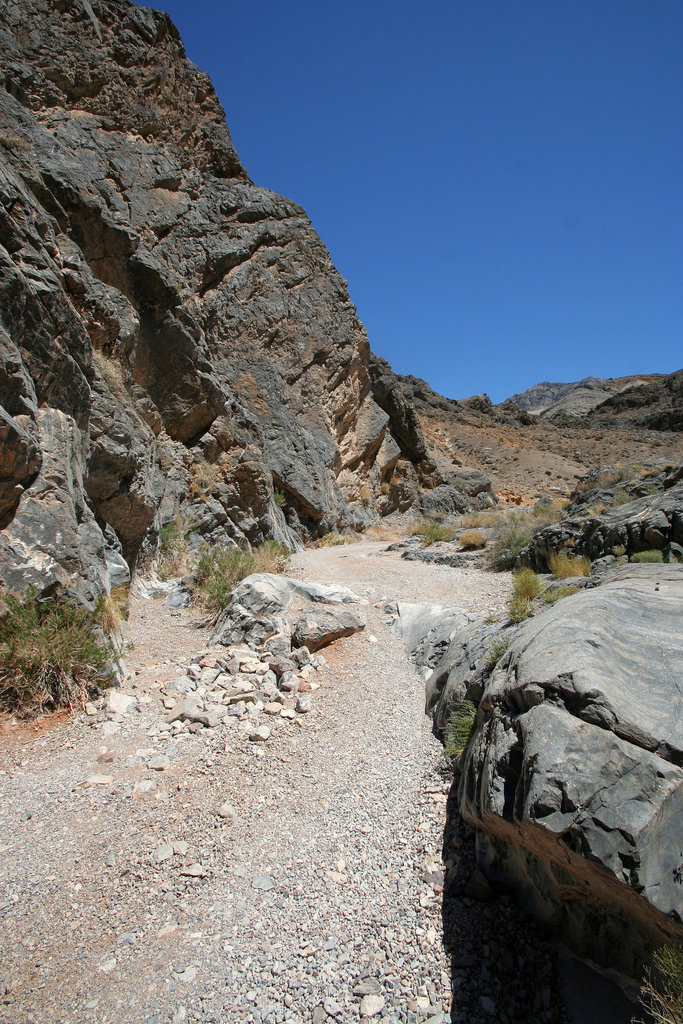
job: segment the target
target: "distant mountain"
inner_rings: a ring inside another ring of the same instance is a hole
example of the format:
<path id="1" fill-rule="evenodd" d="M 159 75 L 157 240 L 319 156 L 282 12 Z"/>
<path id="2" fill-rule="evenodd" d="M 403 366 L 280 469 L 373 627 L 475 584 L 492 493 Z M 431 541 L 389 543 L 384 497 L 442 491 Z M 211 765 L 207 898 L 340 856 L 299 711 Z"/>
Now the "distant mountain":
<path id="1" fill-rule="evenodd" d="M 587 377 L 577 382 L 562 383 L 545 381 L 512 396 L 511 400 L 530 413 L 549 419 L 576 418 L 596 415 L 606 419 L 612 417 L 645 424 L 656 429 L 681 429 L 682 407 L 683 370 L 673 374 L 648 374 L 606 379 Z"/>

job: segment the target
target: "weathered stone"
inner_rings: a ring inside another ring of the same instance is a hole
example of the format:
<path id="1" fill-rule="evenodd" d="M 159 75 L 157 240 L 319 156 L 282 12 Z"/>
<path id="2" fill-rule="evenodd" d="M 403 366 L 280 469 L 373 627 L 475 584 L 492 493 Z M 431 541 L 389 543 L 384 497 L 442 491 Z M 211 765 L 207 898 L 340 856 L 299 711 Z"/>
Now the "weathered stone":
<path id="1" fill-rule="evenodd" d="M 296 622 L 292 635 L 292 645 L 296 647 L 307 647 L 309 651 L 315 651 L 327 645 L 340 638 L 349 636 L 365 628 L 365 621 L 356 614 L 349 612 L 315 612 L 303 616 Z"/>

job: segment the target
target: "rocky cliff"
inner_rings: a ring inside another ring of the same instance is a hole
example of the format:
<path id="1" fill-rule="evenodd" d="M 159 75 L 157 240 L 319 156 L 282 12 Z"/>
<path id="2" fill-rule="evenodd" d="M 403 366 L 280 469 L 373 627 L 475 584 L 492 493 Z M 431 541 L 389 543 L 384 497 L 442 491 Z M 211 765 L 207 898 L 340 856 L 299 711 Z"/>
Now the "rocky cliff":
<path id="1" fill-rule="evenodd" d="M 0 578 L 9 586 L 67 587 L 86 601 L 124 579 L 142 552 L 151 551 L 160 527 L 182 513 L 197 538 L 246 545 L 272 536 L 296 548 L 301 538 L 372 522 L 375 517 L 411 507 L 420 489 L 440 483 L 416 419 L 389 374 L 371 370 L 369 343 L 343 281 L 301 207 L 251 182 L 232 145 L 223 110 L 207 76 L 187 60 L 177 31 L 167 16 L 123 0 L 7 0 L 0 8 L 0 410 L 2 437 L 0 480 Z"/>

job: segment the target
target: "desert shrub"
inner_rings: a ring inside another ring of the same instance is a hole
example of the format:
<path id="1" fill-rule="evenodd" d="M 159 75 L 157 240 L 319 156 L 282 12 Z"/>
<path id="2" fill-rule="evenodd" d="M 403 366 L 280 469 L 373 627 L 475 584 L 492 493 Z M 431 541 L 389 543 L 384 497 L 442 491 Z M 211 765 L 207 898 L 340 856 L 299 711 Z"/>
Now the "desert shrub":
<path id="1" fill-rule="evenodd" d="M 427 547 L 436 542 L 441 541 L 450 541 L 455 540 L 457 536 L 457 532 L 456 528 L 442 523 L 434 519 L 426 518 L 419 521 L 416 525 L 415 532 L 422 537 L 423 546 Z"/>
<path id="2" fill-rule="evenodd" d="M 368 507 L 370 505 L 372 497 L 372 492 L 370 486 L 367 484 L 362 484 L 359 490 L 359 495 L 360 499 L 364 506 Z"/>
<path id="3" fill-rule="evenodd" d="M 475 529 L 480 528 L 495 528 L 500 526 L 505 513 L 503 511 L 486 510 L 477 512 L 464 514 L 460 519 L 460 526 L 467 529 L 471 528 Z"/>
<path id="4" fill-rule="evenodd" d="M 634 496 L 623 488 L 620 488 L 611 495 L 609 507 L 614 507 L 622 505 L 634 500 Z"/>
<path id="5" fill-rule="evenodd" d="M 519 554 L 532 538 L 532 533 L 527 529 L 516 526 L 512 526 L 498 537 L 490 548 L 490 558 L 491 566 L 497 571 L 509 570 L 513 568 Z"/>
<path id="6" fill-rule="evenodd" d="M 157 570 L 160 576 L 164 579 L 185 575 L 191 567 L 191 554 L 188 539 L 194 525 L 194 520 L 189 516 L 178 516 L 176 519 L 162 527 L 159 536 L 157 564 Z"/>
<path id="7" fill-rule="evenodd" d="M 275 504 L 278 508 L 282 508 L 285 503 L 285 494 L 281 491 L 275 488 L 273 497 Z"/>
<path id="8" fill-rule="evenodd" d="M 584 556 L 575 556 L 563 551 L 551 554 L 549 558 L 549 568 L 553 575 L 557 579 L 563 579 L 581 576 L 586 576 L 590 575 L 591 569 L 591 564 L 589 559 Z"/>
<path id="9" fill-rule="evenodd" d="M 349 543 L 349 538 L 335 531 L 331 531 L 316 540 L 315 545 L 318 548 L 329 546 L 340 546 Z"/>
<path id="10" fill-rule="evenodd" d="M 519 595 L 514 595 L 510 601 L 508 608 L 510 621 L 514 623 L 521 622 L 530 616 L 532 612 L 533 600 Z"/>
<path id="11" fill-rule="evenodd" d="M 199 552 L 195 572 L 196 593 L 199 601 L 214 619 L 227 606 L 233 589 L 242 580 L 253 573 L 284 573 L 288 566 L 290 554 L 289 549 L 271 540 L 250 552 L 234 547 L 204 545 Z"/>
<path id="12" fill-rule="evenodd" d="M 683 947 L 676 948 L 665 946 L 657 950 L 652 957 L 656 978 L 654 982 L 651 971 L 647 972 L 641 990 L 640 1002 L 656 1024 L 683 1024 Z"/>
<path id="13" fill-rule="evenodd" d="M 487 537 L 481 532 L 477 530 L 465 530 L 458 538 L 458 542 L 464 550 L 470 550 L 479 549 L 485 547 L 487 543 Z"/>
<path id="14" fill-rule="evenodd" d="M 579 591 L 579 587 L 572 585 L 565 585 L 567 586 L 558 587 L 553 589 L 549 589 L 542 593 L 541 598 L 546 604 L 553 604 L 557 601 L 565 597 L 573 595 Z"/>
<path id="15" fill-rule="evenodd" d="M 630 561 L 636 563 L 661 563 L 663 560 L 663 552 L 660 550 L 653 549 L 635 553 L 630 556 Z"/>
<path id="16" fill-rule="evenodd" d="M 616 545 L 612 547 L 611 552 L 615 557 L 621 557 L 626 554 L 626 547 L 623 545 Z"/>
<path id="17" fill-rule="evenodd" d="M 515 574 L 513 578 L 513 596 L 531 600 L 539 596 L 542 588 L 542 584 L 539 576 L 531 568 L 524 568 Z"/>
<path id="18" fill-rule="evenodd" d="M 380 488 L 382 495 L 387 496 L 390 494 L 391 487 L 389 481 L 382 481 Z"/>
<path id="19" fill-rule="evenodd" d="M 219 472 L 218 467 L 203 460 L 200 460 L 193 465 L 189 483 L 189 489 L 191 494 L 196 498 L 204 502 L 208 501 L 219 478 Z"/>
<path id="20" fill-rule="evenodd" d="M 486 655 L 486 666 L 492 670 L 509 648 L 510 642 L 510 637 L 500 637 L 491 644 Z"/>
<path id="21" fill-rule="evenodd" d="M 450 715 L 444 733 L 444 751 L 447 757 L 451 759 L 459 758 L 466 748 L 475 729 L 476 721 L 476 707 L 470 700 L 460 700 Z"/>
<path id="22" fill-rule="evenodd" d="M 22 137 L 13 132 L 4 131 L 0 131 L 0 145 L 9 151 L 20 151 L 26 153 L 32 151 L 32 146 L 30 142 Z"/>
<path id="23" fill-rule="evenodd" d="M 109 595 L 101 595 L 97 603 L 95 611 L 95 617 L 107 635 L 121 633 L 123 624 L 128 618 L 128 605 L 130 589 L 128 585 L 115 588 Z"/>
<path id="24" fill-rule="evenodd" d="M 2 614 L 0 618 L 0 709 L 28 717 L 49 709 L 66 708 L 73 710 L 82 708 L 89 696 L 101 686 L 107 684 L 106 667 L 115 654 L 113 646 L 102 629 L 97 614 L 71 601 L 38 601 L 34 591 L 28 590 L 18 597 L 9 593 L 2 594 Z"/>

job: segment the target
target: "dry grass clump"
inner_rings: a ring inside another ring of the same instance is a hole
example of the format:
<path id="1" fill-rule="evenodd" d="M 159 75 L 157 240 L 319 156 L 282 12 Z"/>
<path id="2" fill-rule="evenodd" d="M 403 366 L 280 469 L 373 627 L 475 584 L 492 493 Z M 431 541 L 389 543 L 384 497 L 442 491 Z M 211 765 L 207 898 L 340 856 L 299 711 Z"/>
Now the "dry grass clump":
<path id="1" fill-rule="evenodd" d="M 109 681 L 105 673 L 107 665 L 115 656 L 114 648 L 100 626 L 98 609 L 94 613 L 71 601 L 38 601 L 34 591 L 28 590 L 19 597 L 6 592 L 2 596 L 0 610 L 0 710 L 28 717 L 59 708 L 82 709 L 90 695 Z"/>
<path id="2" fill-rule="evenodd" d="M 174 521 L 165 525 L 161 530 L 159 536 L 157 570 L 162 580 L 185 575 L 191 570 L 192 560 L 188 537 L 192 530 L 194 522 L 190 516 L 178 516 Z"/>
<path id="3" fill-rule="evenodd" d="M 349 538 L 335 531 L 330 531 L 315 541 L 315 547 L 320 548 L 330 546 L 340 546 L 351 542 Z"/>
<path id="4" fill-rule="evenodd" d="M 364 506 L 368 507 L 371 503 L 372 497 L 372 492 L 370 486 L 367 484 L 362 484 L 359 490 L 359 495 L 360 499 Z"/>
<path id="5" fill-rule="evenodd" d="M 289 549 L 270 539 L 251 552 L 223 545 L 212 547 L 204 545 L 199 554 L 195 571 L 195 583 L 198 600 L 206 608 L 210 618 L 216 619 L 222 610 L 227 606 L 233 589 L 241 580 L 255 573 L 269 573 L 280 574 L 286 572 L 291 554 Z"/>
<path id="6" fill-rule="evenodd" d="M 458 703 L 449 717 L 444 734 L 444 752 L 449 759 L 456 759 L 460 757 L 466 748 L 474 732 L 476 725 L 476 707 L 470 700 L 463 700 Z"/>
<path id="7" fill-rule="evenodd" d="M 534 600 L 541 594 L 542 584 L 538 575 L 532 569 L 524 568 L 513 576 L 513 595 L 509 603 L 509 615 L 512 622 L 517 623 L 522 621 L 531 615 Z"/>
<path id="8" fill-rule="evenodd" d="M 575 577 L 585 577 L 590 575 L 591 569 L 591 564 L 589 559 L 585 556 L 571 555 L 566 552 L 558 552 L 550 555 L 549 560 L 549 567 L 551 572 L 556 579 L 565 579 Z"/>
<path id="9" fill-rule="evenodd" d="M 487 542 L 487 537 L 480 530 L 466 530 L 458 537 L 458 541 L 463 550 L 473 550 L 480 549 L 486 546 Z"/>
<path id="10" fill-rule="evenodd" d="M 508 649 L 510 644 L 510 637 L 501 637 L 491 643 L 487 653 L 486 660 L 486 665 L 489 669 L 493 670 Z"/>
<path id="11" fill-rule="evenodd" d="M 95 613 L 97 620 L 107 634 L 121 634 L 124 622 L 128 620 L 128 605 L 130 588 L 127 584 L 116 588 L 108 595 L 101 595 Z"/>
<path id="12" fill-rule="evenodd" d="M 196 498 L 204 502 L 208 501 L 220 476 L 219 470 L 217 466 L 209 463 L 204 460 L 201 460 L 193 464 L 189 485 L 190 493 Z"/>
<path id="13" fill-rule="evenodd" d="M 423 546 L 427 547 L 436 542 L 443 541 L 452 541 L 456 539 L 457 535 L 457 529 L 452 526 L 444 524 L 434 519 L 425 518 L 419 521 L 415 527 L 415 532 L 422 537 Z"/>
<path id="14" fill-rule="evenodd" d="M 648 1013 L 649 1019 L 658 1024 L 683 1024 L 683 947 L 673 947 L 663 946 L 653 954 L 653 965 L 657 981 L 653 981 L 652 972 L 648 970 L 642 985 L 640 999 L 641 1003 Z"/>
<path id="15" fill-rule="evenodd" d="M 520 553 L 530 541 L 533 535 L 531 530 L 520 526 L 512 526 L 501 534 L 495 541 L 490 549 L 489 555 L 491 566 L 494 570 L 499 571 L 509 570 L 513 568 Z"/>
<path id="16" fill-rule="evenodd" d="M 652 549 L 635 553 L 630 556 L 630 561 L 633 563 L 644 563 L 648 564 L 655 563 L 661 563 L 663 560 L 663 554 L 662 550 Z"/>

